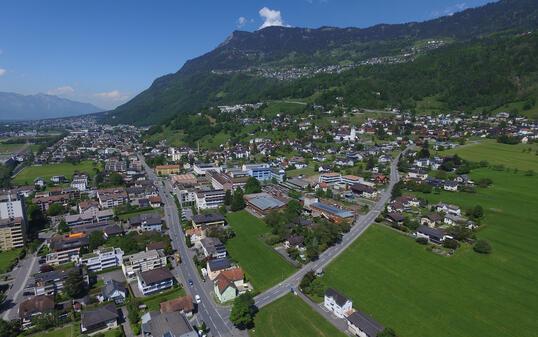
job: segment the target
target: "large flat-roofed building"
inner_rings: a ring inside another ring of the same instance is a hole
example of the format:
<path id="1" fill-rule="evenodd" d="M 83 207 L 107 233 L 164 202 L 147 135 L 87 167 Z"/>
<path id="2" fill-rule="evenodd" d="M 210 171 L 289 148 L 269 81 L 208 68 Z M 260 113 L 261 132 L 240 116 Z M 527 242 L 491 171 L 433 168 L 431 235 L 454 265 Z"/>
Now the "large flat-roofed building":
<path id="1" fill-rule="evenodd" d="M 153 311 L 145 314 L 141 317 L 142 327 L 142 336 L 147 337 L 198 337 L 197 332 L 193 328 L 191 324 L 185 316 L 178 311 L 163 312 L 157 311 Z"/>
<path id="2" fill-rule="evenodd" d="M 175 174 L 170 177 L 173 183 L 176 183 L 180 185 L 187 186 L 193 186 L 197 184 L 198 182 L 196 176 L 190 173 L 186 173 L 188 174 L 179 174 L 177 175 Z"/>
<path id="3" fill-rule="evenodd" d="M 342 177 L 340 173 L 324 173 L 320 175 L 319 180 L 320 183 L 324 183 L 331 184 L 341 183 Z"/>
<path id="4" fill-rule="evenodd" d="M 216 165 L 212 163 L 195 162 L 193 165 L 193 169 L 194 173 L 200 176 L 205 176 L 205 175 L 208 171 L 212 171 L 221 172 L 221 167 Z"/>
<path id="5" fill-rule="evenodd" d="M 248 179 L 248 177 L 233 177 L 227 174 L 221 173 L 214 171 L 210 171 L 205 175 L 211 179 L 211 182 L 214 189 L 227 191 L 228 190 L 234 190 L 239 187 L 243 188 L 243 187 Z"/>
<path id="6" fill-rule="evenodd" d="M 286 203 L 269 195 L 269 194 L 262 192 L 263 193 L 250 194 L 244 196 L 248 208 L 260 215 L 264 216 L 274 210 L 280 211 L 286 207 Z"/>
<path id="7" fill-rule="evenodd" d="M 145 251 L 133 254 L 125 257 L 123 262 L 122 269 L 124 273 L 127 278 L 133 278 L 137 272 L 143 272 L 166 266 L 166 258 L 165 254 L 161 251 L 153 250 Z"/>
<path id="8" fill-rule="evenodd" d="M 270 180 L 271 178 L 271 170 L 269 167 L 261 166 L 258 166 L 254 167 L 250 167 L 248 170 L 250 176 L 262 181 Z"/>
<path id="9" fill-rule="evenodd" d="M 318 202 L 310 205 L 312 211 L 312 215 L 316 217 L 318 216 L 322 216 L 335 223 L 339 224 L 343 222 L 352 223 L 355 218 L 355 214 L 351 211 L 345 210 L 323 203 Z"/>
<path id="10" fill-rule="evenodd" d="M 167 175 L 180 173 L 180 169 L 179 165 L 157 165 L 155 169 L 156 174 L 161 175 Z"/>
<path id="11" fill-rule="evenodd" d="M 25 232 L 26 222 L 23 217 L 15 217 L 17 218 L 0 219 L 0 250 L 4 251 L 16 248 L 20 248 L 24 246 L 26 240 L 26 236 Z"/>

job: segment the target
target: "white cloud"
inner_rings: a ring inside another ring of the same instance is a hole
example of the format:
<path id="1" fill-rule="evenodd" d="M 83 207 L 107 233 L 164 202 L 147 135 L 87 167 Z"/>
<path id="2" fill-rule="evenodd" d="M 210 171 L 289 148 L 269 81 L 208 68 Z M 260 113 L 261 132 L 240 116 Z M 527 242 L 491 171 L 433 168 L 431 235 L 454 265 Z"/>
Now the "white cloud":
<path id="1" fill-rule="evenodd" d="M 1 78 L 4 74 L 5 76 L 6 70 L 5 69 L 0 68 L 0 76 Z"/>
<path id="2" fill-rule="evenodd" d="M 246 18 L 241 16 L 237 20 L 237 28 L 240 28 L 244 27 L 247 21 L 247 19 Z"/>
<path id="3" fill-rule="evenodd" d="M 271 26 L 284 26 L 283 20 L 281 16 L 281 12 L 277 10 L 272 10 L 266 7 L 260 9 L 259 14 L 263 19 L 264 17 L 264 23 L 258 28 L 261 29 Z M 285 26 L 289 27 L 291 26 L 287 25 Z"/>
<path id="4" fill-rule="evenodd" d="M 55 89 L 52 89 L 47 92 L 50 95 L 68 95 L 73 94 L 75 90 L 72 87 L 68 86 L 63 86 Z"/>
<path id="5" fill-rule="evenodd" d="M 430 17 L 438 17 L 443 15 L 446 16 L 452 16 L 454 13 L 467 9 L 468 7 L 467 3 L 463 2 L 462 2 L 447 7 L 441 10 L 435 10 L 431 12 L 430 13 Z"/>
<path id="6" fill-rule="evenodd" d="M 117 90 L 113 90 L 113 91 L 94 94 L 94 96 L 104 100 L 119 101 L 125 100 L 129 98 L 129 95 L 120 93 L 121 92 Z"/>

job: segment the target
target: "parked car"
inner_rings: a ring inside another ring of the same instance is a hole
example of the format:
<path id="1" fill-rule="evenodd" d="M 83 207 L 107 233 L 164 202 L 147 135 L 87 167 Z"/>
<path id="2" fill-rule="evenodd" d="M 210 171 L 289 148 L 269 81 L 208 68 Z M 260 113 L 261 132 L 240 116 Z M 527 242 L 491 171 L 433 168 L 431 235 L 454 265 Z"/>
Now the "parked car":
<path id="1" fill-rule="evenodd" d="M 199 295 L 197 294 L 195 297 L 196 303 L 199 303 L 197 304 L 201 303 L 201 299 Z"/>
<path id="2" fill-rule="evenodd" d="M 190 278 L 188 281 L 188 282 L 190 286 L 193 286 L 193 282 Z"/>

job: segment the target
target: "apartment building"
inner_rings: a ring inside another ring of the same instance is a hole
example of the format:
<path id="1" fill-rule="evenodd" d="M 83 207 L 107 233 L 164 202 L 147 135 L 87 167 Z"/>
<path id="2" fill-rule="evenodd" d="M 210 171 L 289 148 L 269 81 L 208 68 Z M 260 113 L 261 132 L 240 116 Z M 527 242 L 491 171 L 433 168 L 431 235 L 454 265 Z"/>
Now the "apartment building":
<path id="1" fill-rule="evenodd" d="M 142 271 L 137 273 L 137 281 L 139 290 L 146 296 L 157 293 L 172 287 L 174 282 L 174 278 L 172 274 L 167 267 L 162 267 L 146 271 Z"/>
<path id="2" fill-rule="evenodd" d="M 79 258 L 79 263 L 87 266 L 89 272 L 97 272 L 109 268 L 120 266 L 122 265 L 124 252 L 120 248 L 106 247 L 102 247 L 90 253 L 86 254 Z"/>
<path id="3" fill-rule="evenodd" d="M 320 175 L 319 180 L 320 183 L 333 184 L 341 183 L 342 177 L 340 173 L 324 173 Z"/>
<path id="4" fill-rule="evenodd" d="M 24 246 L 26 239 L 26 232 L 28 228 L 28 224 L 26 216 L 26 210 L 24 198 L 19 198 L 18 194 L 10 194 L 7 195 L 7 199 L 1 199 L 0 204 L 0 251 L 9 250 L 15 248 L 19 248 Z"/>
<path id="5" fill-rule="evenodd" d="M 89 244 L 88 236 L 87 238 L 83 233 L 73 233 L 75 234 L 60 235 L 56 235 L 50 238 L 48 243 L 51 253 L 46 255 L 46 263 L 50 265 L 58 265 L 66 263 L 78 261 L 80 254 L 80 248 Z"/>
<path id="6" fill-rule="evenodd" d="M 196 193 L 196 204 L 198 209 L 212 209 L 217 208 L 224 204 L 225 190 L 212 190 L 210 191 L 204 191 Z"/>
<path id="7" fill-rule="evenodd" d="M 158 165 L 157 167 L 156 165 L 155 171 L 157 175 L 167 175 L 176 174 L 180 173 L 180 169 L 179 165 Z"/>
<path id="8" fill-rule="evenodd" d="M 127 278 L 131 278 L 135 277 L 137 272 L 143 272 L 166 266 L 166 257 L 164 252 L 155 250 L 150 250 L 133 254 L 125 257 L 123 262 L 122 269 L 124 273 Z"/>
<path id="9" fill-rule="evenodd" d="M 102 208 L 110 208 L 122 205 L 128 203 L 128 196 L 126 192 L 123 188 L 117 187 L 113 187 L 115 188 L 110 188 L 98 190 L 97 195 L 99 203 Z"/>

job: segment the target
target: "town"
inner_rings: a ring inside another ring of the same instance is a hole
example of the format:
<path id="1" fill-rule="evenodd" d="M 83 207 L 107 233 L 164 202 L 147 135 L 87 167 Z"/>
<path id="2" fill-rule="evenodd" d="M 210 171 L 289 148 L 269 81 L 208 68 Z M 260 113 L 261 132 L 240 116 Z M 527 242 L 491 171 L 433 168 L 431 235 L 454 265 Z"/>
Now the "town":
<path id="1" fill-rule="evenodd" d="M 1 194 L 3 283 L 3 319 L 16 323 L 19 330 L 31 333 L 60 328 L 87 335 L 101 333 L 131 336 L 159 336 L 168 330 L 176 336 L 239 335 L 252 324 L 254 312 L 240 307 L 251 302 L 260 310 L 292 292 L 342 332 L 364 336 L 379 336 L 380 332 L 394 333 L 365 312 L 346 295 L 323 282 L 325 267 L 371 225 L 389 228 L 427 248 L 428 253 L 450 258 L 467 245 L 483 255 L 491 252 L 491 243 L 477 235 L 484 223 L 484 210 L 479 199 L 471 209 L 453 203 L 454 197 L 443 199 L 444 193 L 471 195 L 494 184 L 489 177 L 472 180 L 469 175 L 474 169 L 505 170 L 504 165 L 464 159 L 452 153 L 460 148 L 516 141 L 526 154 L 538 133 L 537 123 L 502 112 L 490 117 L 465 114 L 416 115 L 398 110 L 369 115 L 354 108 L 338 107 L 345 112 L 337 117 L 323 106 L 318 114 L 300 118 L 279 114 L 272 119 L 248 117 L 265 103 L 218 108 L 245 125 L 265 127 L 269 123 L 282 134 L 297 128 L 308 137 L 275 140 L 252 133 L 242 144 L 226 141 L 215 148 L 201 149 L 195 146 L 170 146 L 166 140 L 152 144 L 144 139 L 145 129 L 128 126 L 107 126 L 91 120 L 72 119 L 19 125 L 21 131 L 4 131 L 1 136 L 20 146 L 2 158 L 12 183 Z M 65 124 L 62 132 L 43 132 Z M 364 122 L 358 124 L 349 122 L 359 114 Z M 432 202 L 428 195 L 438 195 L 440 202 Z M 535 173 L 528 169 L 524 175 L 531 176 Z M 319 121 L 331 121 L 321 127 Z"/>

